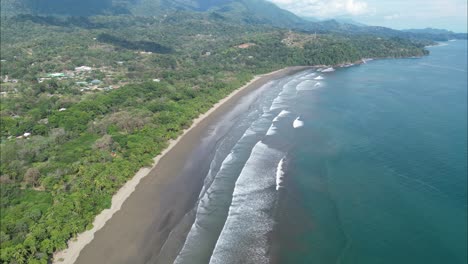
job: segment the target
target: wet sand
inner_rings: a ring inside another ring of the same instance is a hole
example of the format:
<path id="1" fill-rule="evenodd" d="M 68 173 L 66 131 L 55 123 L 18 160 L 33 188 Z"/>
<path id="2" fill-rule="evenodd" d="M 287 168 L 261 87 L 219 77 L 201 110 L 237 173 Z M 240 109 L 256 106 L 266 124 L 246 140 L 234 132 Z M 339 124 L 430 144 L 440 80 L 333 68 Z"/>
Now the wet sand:
<path id="1" fill-rule="evenodd" d="M 82 264 L 103 263 L 171 263 L 177 254 L 193 221 L 190 213 L 196 203 L 217 144 L 235 123 L 235 117 L 250 107 L 253 101 L 252 97 L 259 96 L 253 92 L 269 81 L 286 76 L 307 67 L 290 67 L 266 75 L 258 76 L 249 84 L 235 91 L 195 121 L 193 125 L 162 154 L 155 159 L 155 165 L 151 168 L 143 169 L 121 189 L 119 199 L 113 199 L 111 210 L 103 213 L 97 217 L 95 223 L 99 226 L 83 239 L 73 242 L 75 245 L 55 256 L 56 263 L 77 263 Z M 135 186 L 128 186 L 131 182 Z M 99 217 L 103 218 L 97 223 Z"/>

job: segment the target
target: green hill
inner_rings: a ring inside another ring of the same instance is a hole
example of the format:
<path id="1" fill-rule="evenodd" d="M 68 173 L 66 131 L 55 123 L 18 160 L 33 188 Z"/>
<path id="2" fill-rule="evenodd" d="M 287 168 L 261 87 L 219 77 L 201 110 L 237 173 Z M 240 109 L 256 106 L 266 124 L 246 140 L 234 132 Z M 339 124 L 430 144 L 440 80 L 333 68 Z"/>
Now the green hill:
<path id="1" fill-rule="evenodd" d="M 104 14 L 131 14 L 137 16 L 151 16 L 166 15 L 179 10 L 201 12 L 215 12 L 236 21 L 242 21 L 252 23 L 271 24 L 276 26 L 289 27 L 296 27 L 307 22 L 290 12 L 282 9 L 270 2 L 263 0 L 104 0 L 100 1 L 88 0 L 3 0 L 1 3 L 2 16 L 16 15 L 21 14 L 54 15 L 89 16 Z"/>
<path id="2" fill-rule="evenodd" d="M 283 28 L 294 29 L 309 32 L 346 34 L 361 35 L 374 35 L 380 37 L 395 37 L 441 41 L 458 38 L 466 38 L 466 34 L 459 34 L 442 30 L 413 30 L 403 31 L 382 27 L 367 26 L 344 20 L 337 20 L 315 21 L 299 17 L 288 11 L 280 8 L 274 4 L 265 0 L 103 0 L 99 1 L 91 0 L 1 0 L 1 16 L 12 16 L 22 14 L 45 15 L 80 16 L 109 15 L 127 15 L 151 17 L 173 17 L 175 13 L 180 12 L 210 13 L 211 17 L 241 25 L 245 24 L 254 25 L 266 25 Z"/>

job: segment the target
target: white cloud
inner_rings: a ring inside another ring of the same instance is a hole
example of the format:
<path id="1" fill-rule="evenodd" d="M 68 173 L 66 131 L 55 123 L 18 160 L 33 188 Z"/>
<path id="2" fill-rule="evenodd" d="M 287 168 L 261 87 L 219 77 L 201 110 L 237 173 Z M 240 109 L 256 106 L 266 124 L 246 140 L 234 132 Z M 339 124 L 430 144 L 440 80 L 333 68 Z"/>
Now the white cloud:
<path id="1" fill-rule="evenodd" d="M 392 20 L 400 18 L 400 14 L 396 13 L 397 14 L 388 15 L 384 16 L 384 19 L 388 20 Z"/>
<path id="2" fill-rule="evenodd" d="M 368 10 L 368 4 L 365 2 L 359 1 L 350 0 L 346 1 L 346 11 L 353 15 L 360 15 L 366 13 Z"/>
<path id="3" fill-rule="evenodd" d="M 459 32 L 467 32 L 467 16 L 468 4 L 467 0 L 365 0 L 268 0 L 283 8 L 295 13 L 300 16 L 322 19 L 342 17 L 351 18 L 365 24 L 390 27 L 399 29 L 404 28 L 423 28 L 427 27 L 444 28 Z"/>
<path id="4" fill-rule="evenodd" d="M 281 7 L 289 10 L 301 16 L 318 17 L 322 18 L 327 17 L 332 17 L 346 15 L 361 15 L 370 12 L 370 9 L 366 1 L 359 0 L 269 0 Z"/>

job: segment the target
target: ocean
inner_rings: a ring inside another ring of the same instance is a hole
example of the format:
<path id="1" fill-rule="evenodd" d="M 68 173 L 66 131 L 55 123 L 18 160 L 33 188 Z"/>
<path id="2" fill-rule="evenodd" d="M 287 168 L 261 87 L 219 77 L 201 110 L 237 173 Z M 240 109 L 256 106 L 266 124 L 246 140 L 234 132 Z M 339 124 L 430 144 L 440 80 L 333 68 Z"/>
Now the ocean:
<path id="1" fill-rule="evenodd" d="M 322 72 L 316 69 L 309 69 L 268 83 L 254 92 L 250 110 L 233 117 L 236 125 L 218 143 L 197 204 L 193 211 L 195 220 L 175 262 L 195 264 L 210 263 L 318 263 L 322 264 L 437 263 L 463 264 L 467 262 L 467 41 L 450 41 L 429 48 L 431 55 L 421 58 L 375 60 L 362 65 Z"/>

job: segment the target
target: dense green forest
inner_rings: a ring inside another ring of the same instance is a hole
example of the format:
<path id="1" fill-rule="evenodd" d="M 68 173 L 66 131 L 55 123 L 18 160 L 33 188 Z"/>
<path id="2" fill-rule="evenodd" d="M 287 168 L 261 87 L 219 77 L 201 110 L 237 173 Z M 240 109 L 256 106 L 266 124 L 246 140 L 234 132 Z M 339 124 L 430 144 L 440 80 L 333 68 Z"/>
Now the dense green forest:
<path id="1" fill-rule="evenodd" d="M 333 65 L 356 62 L 364 58 L 392 58 L 427 55 L 426 42 L 400 38 L 384 38 L 373 35 L 312 34 L 267 26 L 231 23 L 218 13 L 200 13 L 179 11 L 170 16 L 138 17 L 128 16 L 52 17 L 29 15 L 1 17 L 1 93 L 0 115 L 1 159 L 0 172 L 1 194 L 0 259 L 2 263 L 47 263 L 54 251 L 66 248 L 66 242 L 78 233 L 90 228 L 95 215 L 109 207 L 112 195 L 140 168 L 151 164 L 153 158 L 167 146 L 168 140 L 176 138 L 196 117 L 205 112 L 216 102 L 247 82 L 255 75 L 294 65 Z"/>
<path id="2" fill-rule="evenodd" d="M 309 32 L 361 35 L 368 34 L 386 38 L 397 37 L 416 39 L 424 39 L 436 41 L 446 41 L 450 39 L 467 39 L 467 33 L 455 33 L 450 31 L 429 29 L 400 31 L 384 27 L 370 26 L 340 19 L 320 21 L 313 19 L 300 17 L 279 7 L 267 0 L 147 0 L 101 0 L 97 1 L 89 0 L 2 0 L 0 12 L 2 16 L 13 16 L 21 14 L 29 14 L 46 16 L 51 15 L 87 16 L 104 15 L 127 15 L 152 17 L 171 16 L 175 12 L 183 11 L 196 12 L 211 12 L 212 16 L 238 24 L 247 25 L 266 25 Z"/>

